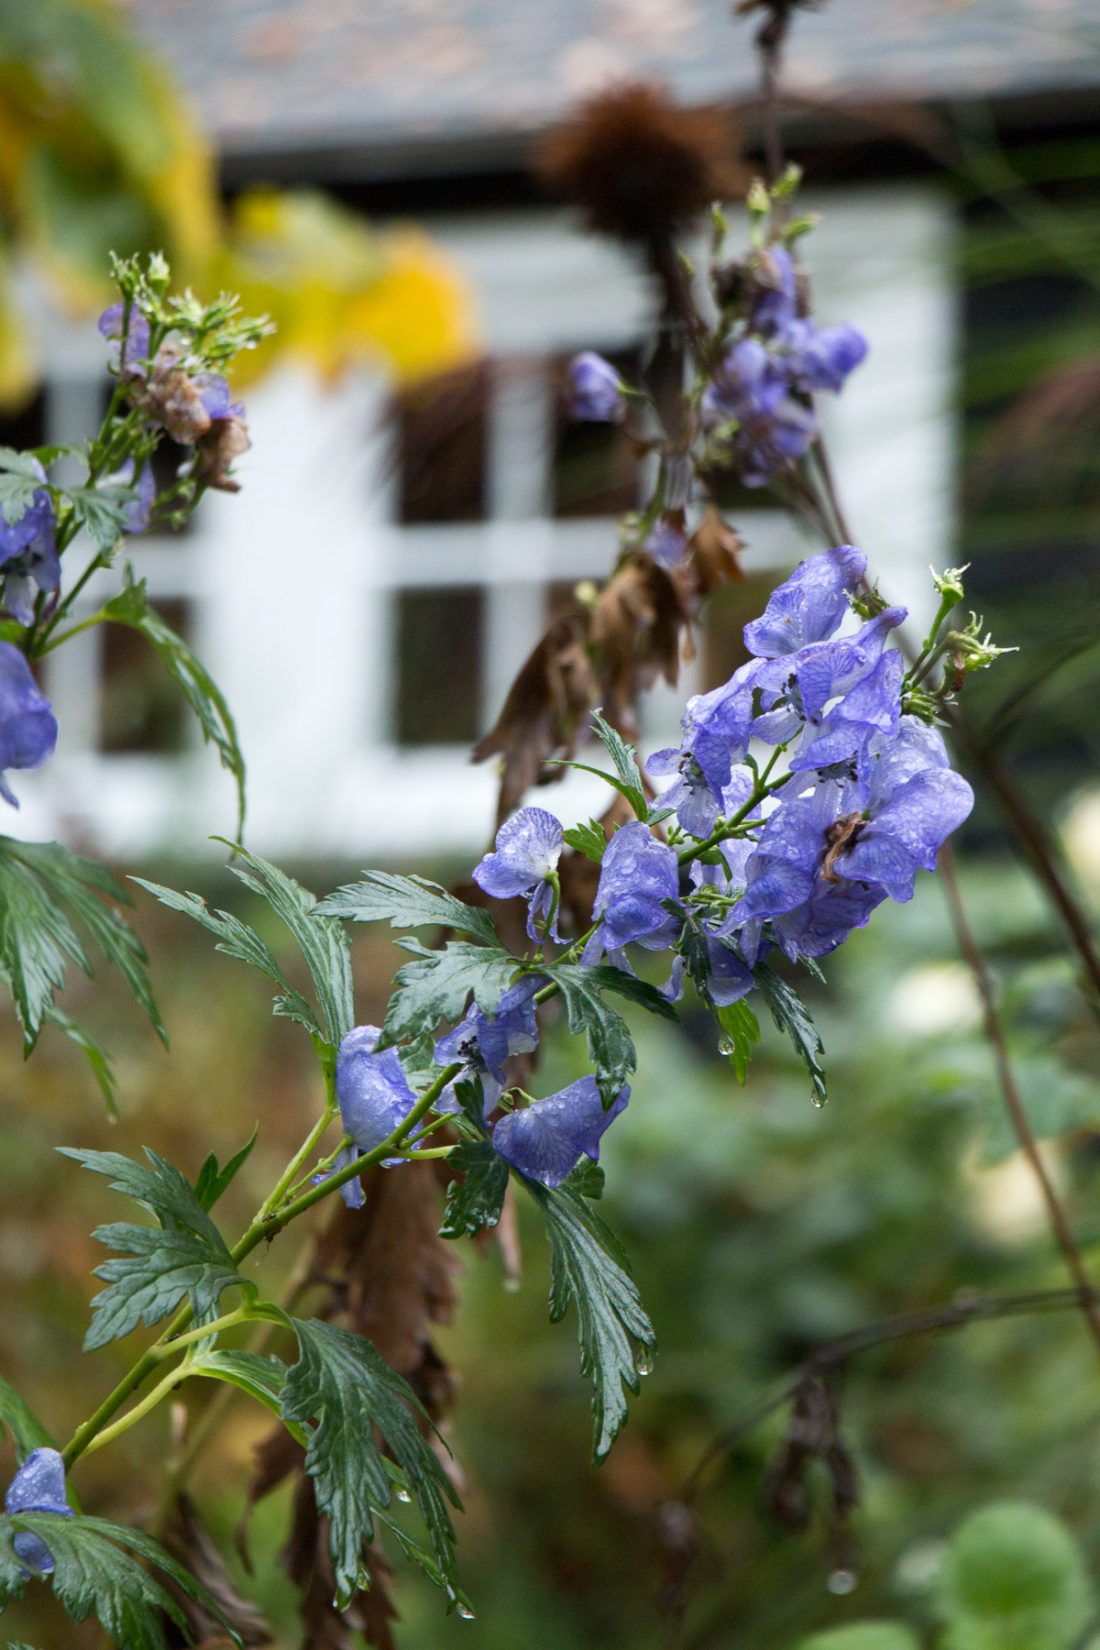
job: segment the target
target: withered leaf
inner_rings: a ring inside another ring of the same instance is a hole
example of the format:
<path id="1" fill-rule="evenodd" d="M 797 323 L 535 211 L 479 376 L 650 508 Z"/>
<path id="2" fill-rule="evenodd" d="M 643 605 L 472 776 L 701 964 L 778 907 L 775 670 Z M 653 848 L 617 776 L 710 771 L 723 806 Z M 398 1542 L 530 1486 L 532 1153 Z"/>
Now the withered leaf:
<path id="1" fill-rule="evenodd" d="M 165 1546 L 209 1592 L 246 1647 L 268 1646 L 274 1642 L 272 1632 L 259 1609 L 242 1596 L 228 1572 L 223 1557 L 189 1497 L 181 1495 L 177 1501 L 172 1524 L 165 1538 Z M 230 1644 L 219 1623 L 201 1604 L 190 1598 L 166 1579 L 165 1584 L 176 1598 L 190 1625 L 194 1636 L 210 1647 Z"/>
<path id="2" fill-rule="evenodd" d="M 471 760 L 478 762 L 499 755 L 503 766 L 498 805 L 498 824 L 513 812 L 530 786 L 559 780 L 565 770 L 547 766 L 548 759 L 556 753 L 571 757 L 592 701 L 595 684 L 585 644 L 585 616 L 576 606 L 556 618 L 520 670 L 508 694 L 497 723 L 474 748 Z"/>

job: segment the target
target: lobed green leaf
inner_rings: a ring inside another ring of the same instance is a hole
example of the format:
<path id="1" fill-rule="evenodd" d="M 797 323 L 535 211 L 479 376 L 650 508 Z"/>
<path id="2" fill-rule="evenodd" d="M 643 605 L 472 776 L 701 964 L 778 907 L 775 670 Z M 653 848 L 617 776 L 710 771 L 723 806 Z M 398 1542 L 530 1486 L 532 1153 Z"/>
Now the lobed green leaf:
<path id="1" fill-rule="evenodd" d="M 828 1096 L 826 1075 L 822 1063 L 824 1048 L 806 1006 L 797 992 L 765 964 L 759 964 L 754 971 L 756 979 L 778 1029 L 791 1040 L 796 1052 L 805 1065 L 811 1079 L 813 1098 L 817 1105 L 825 1105 Z"/>
<path id="2" fill-rule="evenodd" d="M 394 989 L 385 1019 L 380 1047 L 415 1037 L 425 1027 L 460 1018 L 470 993 L 485 1014 L 494 1014 L 519 964 L 498 945 L 484 946 L 464 941 L 450 941 L 441 950 L 429 951 L 410 938 L 400 942 L 406 950 L 414 952 L 415 960 L 402 966 L 395 975 Z"/>
<path id="3" fill-rule="evenodd" d="M 442 1238 L 453 1239 L 475 1235 L 483 1229 L 495 1227 L 500 1218 L 509 1177 L 507 1164 L 488 1140 L 462 1140 L 450 1153 L 446 1161 L 448 1168 L 461 1171 L 464 1179 L 452 1181 L 448 1188 L 443 1221 L 438 1233 Z"/>
<path id="4" fill-rule="evenodd" d="M 497 941 L 490 913 L 482 908 L 471 907 L 435 883 L 416 875 L 406 876 L 367 870 L 361 882 L 343 886 L 323 899 L 315 909 L 318 915 L 364 922 L 387 919 L 393 929 L 425 927 L 452 929 L 472 935 L 491 944 Z"/>
<path id="5" fill-rule="evenodd" d="M 306 1451 L 305 1470 L 313 1478 L 318 1510 L 330 1520 L 329 1550 L 336 1581 L 336 1608 L 345 1609 L 361 1584 L 363 1545 L 373 1539 L 376 1514 L 389 1507 L 393 1493 L 393 1471 L 379 1449 L 379 1434 L 416 1500 L 430 1539 L 440 1582 L 455 1597 L 454 1532 L 446 1502 L 460 1504 L 419 1424 L 428 1418 L 409 1387 L 384 1361 L 369 1342 L 327 1322 L 294 1320 L 300 1348 L 299 1361 L 289 1370 L 282 1400 L 282 1416 L 289 1423 L 312 1427 Z"/>

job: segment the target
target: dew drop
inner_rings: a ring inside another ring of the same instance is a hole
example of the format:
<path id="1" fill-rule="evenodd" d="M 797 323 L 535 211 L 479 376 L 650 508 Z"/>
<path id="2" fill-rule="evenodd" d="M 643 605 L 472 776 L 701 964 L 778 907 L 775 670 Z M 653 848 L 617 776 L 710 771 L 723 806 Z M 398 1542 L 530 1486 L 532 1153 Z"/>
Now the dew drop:
<path id="1" fill-rule="evenodd" d="M 456 1606 L 456 1613 L 462 1620 L 475 1620 L 475 1612 L 468 1606 L 460 1602 Z"/>
<path id="2" fill-rule="evenodd" d="M 404 1504 L 410 1504 L 412 1499 L 408 1490 L 398 1487 L 395 1491 L 395 1496 L 398 1501 Z"/>
<path id="3" fill-rule="evenodd" d="M 522 1286 L 521 1279 L 513 1275 L 506 1275 L 503 1281 L 503 1287 L 505 1291 L 511 1294 L 516 1294 L 521 1290 Z"/>
<path id="4" fill-rule="evenodd" d="M 635 1361 L 635 1367 L 639 1376 L 647 1376 L 652 1372 L 654 1365 L 654 1356 L 651 1348 L 643 1346 L 639 1349 Z"/>
<path id="5" fill-rule="evenodd" d="M 826 1584 L 827 1590 L 832 1594 L 839 1596 L 845 1596 L 853 1592 L 857 1585 L 858 1578 L 855 1572 L 846 1568 L 838 1568 L 828 1575 Z"/>
<path id="6" fill-rule="evenodd" d="M 719 1040 L 718 1047 L 720 1053 L 724 1056 L 730 1057 L 734 1055 L 735 1051 L 735 1046 L 732 1040 L 726 1035 L 722 1035 Z"/>
<path id="7" fill-rule="evenodd" d="M 811 1096 L 811 1102 L 815 1109 L 823 1109 L 827 1102 L 825 1098 L 820 1095 L 815 1091 Z"/>

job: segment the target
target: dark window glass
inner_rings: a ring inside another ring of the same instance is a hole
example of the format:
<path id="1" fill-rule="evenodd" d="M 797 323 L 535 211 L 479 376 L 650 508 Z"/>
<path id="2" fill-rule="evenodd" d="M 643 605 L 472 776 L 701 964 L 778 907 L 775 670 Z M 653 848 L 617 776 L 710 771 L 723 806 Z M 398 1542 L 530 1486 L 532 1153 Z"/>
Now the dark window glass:
<path id="1" fill-rule="evenodd" d="M 39 389 L 21 408 L 0 413 L 0 444 L 17 450 L 44 445 L 46 441 L 46 399 L 43 391 Z"/>
<path id="2" fill-rule="evenodd" d="M 750 574 L 744 582 L 719 586 L 708 598 L 704 610 L 701 652 L 702 691 L 708 691 L 726 682 L 737 668 L 751 657 L 744 647 L 743 626 L 762 612 L 771 592 L 789 574 L 785 571 Z"/>
<path id="3" fill-rule="evenodd" d="M 393 720 L 396 742 L 401 745 L 472 743 L 479 731 L 480 695 L 480 666 L 484 611 L 482 591 L 472 588 L 406 589 L 397 596 L 397 678 Z"/>
<path id="4" fill-rule="evenodd" d="M 555 441 L 553 463 L 552 510 L 556 517 L 617 516 L 638 505 L 637 461 L 621 424 L 576 421 L 570 414 L 568 404 L 568 367 L 571 356 L 555 358 L 552 368 L 556 393 Z M 629 382 L 639 382 L 641 363 L 640 351 L 636 350 L 601 352 Z"/>
<path id="5" fill-rule="evenodd" d="M 186 715 L 181 695 L 144 637 L 126 626 L 108 624 L 99 631 L 103 647 L 100 710 L 100 749 L 106 753 L 176 753 L 184 748 L 187 730 Z M 187 638 L 191 620 L 187 604 L 176 599 L 157 602 L 158 612 L 173 629 Z"/>
<path id="6" fill-rule="evenodd" d="M 155 481 L 158 495 L 172 486 L 176 481 L 180 465 L 192 457 L 193 449 L 181 445 L 165 435 L 155 451 L 152 462 Z M 194 515 L 187 517 L 181 526 L 175 528 L 159 523 L 156 528 L 156 536 L 184 537 L 191 533 Z"/>
<path id="7" fill-rule="evenodd" d="M 395 402 L 393 412 L 397 433 L 397 458 L 399 469 L 399 519 L 404 525 L 475 521 L 485 516 L 488 368 L 483 362 L 448 373 L 404 392 Z"/>

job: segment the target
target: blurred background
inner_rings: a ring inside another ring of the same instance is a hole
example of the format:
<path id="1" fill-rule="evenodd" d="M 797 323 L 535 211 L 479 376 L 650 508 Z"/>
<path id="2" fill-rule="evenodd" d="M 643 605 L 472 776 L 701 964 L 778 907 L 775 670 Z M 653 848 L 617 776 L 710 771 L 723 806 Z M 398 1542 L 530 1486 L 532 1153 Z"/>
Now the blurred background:
<path id="1" fill-rule="evenodd" d="M 132 0 L 4 0 L 0 7 L 3 444 L 81 440 L 98 419 L 108 385 L 96 331 L 107 251 L 162 245 L 196 289 L 230 285 L 281 322 L 244 386 L 253 440 L 237 498 L 212 497 L 185 532 L 135 546 L 137 569 L 228 694 L 249 764 L 250 844 L 324 892 L 368 863 L 463 876 L 491 834 L 496 776 L 468 758 L 563 592 L 614 565 L 617 515 L 638 501 L 633 463 L 616 426 L 571 425 L 561 396 L 565 363 L 581 347 L 636 365 L 653 319 L 649 279 L 621 248 L 591 236 L 539 180 L 539 142 L 580 100 L 623 77 L 658 79 L 681 105 L 729 111 L 733 155 L 759 165 L 761 127 L 752 18 L 732 20 L 724 0 L 330 0 Z M 439 1345 L 461 1376 L 452 1437 L 469 1484 L 460 1544 L 477 1621 L 443 1620 L 431 1589 L 399 1577 L 400 1644 L 790 1650 L 806 1632 L 865 1615 L 899 1615 L 930 1633 L 941 1544 L 964 1511 L 1004 1492 L 1034 1498 L 1071 1521 L 1094 1562 L 1099 1549 L 1096 1355 L 1072 1314 L 971 1327 L 860 1356 L 834 1394 L 864 1497 L 848 1528 L 833 1527 L 826 1476 L 811 1484 L 809 1525 L 792 1534 L 765 1503 L 782 1413 L 714 1463 L 688 1520 L 677 1501 L 698 1455 L 816 1343 L 896 1310 L 1064 1282 L 1033 1187 L 1005 1125 L 969 977 L 956 955 L 940 889 L 927 878 L 912 906 L 883 912 L 832 960 L 812 1002 L 828 1051 L 834 1102 L 819 1114 L 770 1029 L 743 1090 L 689 1011 L 681 1035 L 640 1025 L 636 1099 L 607 1144 L 608 1216 L 624 1236 L 664 1351 L 607 1466 L 592 1476 L 572 1325 L 546 1325 L 544 1243 L 525 1232 L 522 1289 L 511 1291 L 495 1248 L 468 1260 L 458 1314 Z M 1100 894 L 1100 789 L 1097 785 L 1100 587 L 1100 19 L 1091 0 L 833 0 L 795 15 L 786 66 L 784 136 L 823 222 L 806 245 L 819 316 L 865 329 L 872 351 L 825 425 L 854 530 L 889 594 L 927 615 L 926 566 L 973 562 L 967 590 L 1013 658 L 967 688 L 975 720 L 1061 843 L 1091 918 Z M 13 1018 L 0 1043 L 6 1185 L 0 1212 L 3 1371 L 65 1435 L 129 1360 L 128 1346 L 77 1360 L 97 1250 L 86 1234 L 115 1204 L 46 1149 L 60 1142 L 160 1150 L 188 1171 L 262 1133 L 226 1215 L 247 1214 L 316 1106 L 311 1056 L 254 981 L 142 896 L 137 914 L 174 1047 L 169 1060 L 108 982 L 71 992 L 117 1056 L 124 1116 L 110 1127 L 77 1058 L 47 1039 L 24 1068 Z M 131 633 L 102 627 L 47 661 L 62 743 L 5 829 L 67 844 L 244 909 L 207 836 L 232 825 L 231 787 Z M 978 780 L 979 802 L 960 849 L 975 922 L 995 966 L 1024 1097 L 1089 1257 L 1100 1261 L 1098 1033 L 1054 919 L 1017 861 L 996 804 Z M 740 662 L 740 626 L 811 545 L 760 495 L 731 494 L 726 509 L 745 541 L 746 581 L 713 597 L 680 689 L 655 692 L 645 706 L 646 743 L 666 744 L 686 693 L 717 684 Z M 140 1518 L 155 1497 L 144 1468 L 166 1441 L 161 1415 L 82 1468 L 81 1491 L 92 1510 Z M 240 1405 L 196 1481 L 227 1549 L 260 1421 Z M 279 1552 L 289 1511 L 282 1491 L 256 1510 L 254 1592 L 287 1649 L 302 1642 Z M 356 936 L 358 1017 L 379 1017 L 398 952 L 373 936 Z M 100 1642 L 33 1603 L 10 1612 L 10 1635 L 80 1649 Z M 539 1076 L 546 1093 L 582 1070 L 563 1032 Z M 585 815 L 600 793 L 571 779 L 552 804 Z"/>

